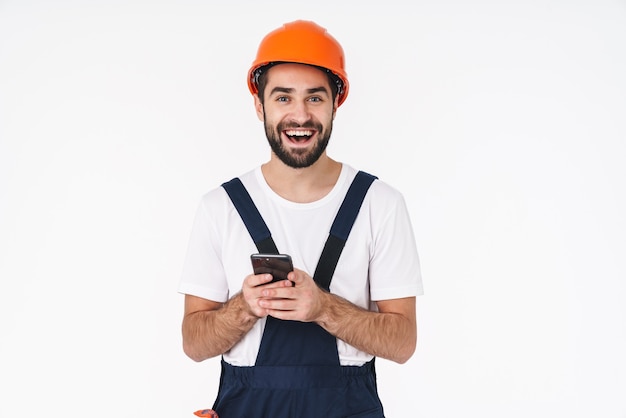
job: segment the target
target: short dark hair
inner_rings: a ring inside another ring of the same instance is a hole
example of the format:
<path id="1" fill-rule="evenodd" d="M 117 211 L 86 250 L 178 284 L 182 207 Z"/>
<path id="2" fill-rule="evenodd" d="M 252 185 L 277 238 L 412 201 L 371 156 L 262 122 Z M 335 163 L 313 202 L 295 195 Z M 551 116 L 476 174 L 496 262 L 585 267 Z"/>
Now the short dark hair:
<path id="1" fill-rule="evenodd" d="M 254 76 L 257 86 L 259 100 L 263 105 L 264 101 L 264 93 L 267 83 L 267 71 L 272 67 L 279 64 L 288 63 L 290 62 L 273 62 L 260 67 L 255 71 Z M 339 92 L 343 90 L 343 83 L 339 77 L 326 68 L 308 64 L 304 64 L 320 70 L 326 74 L 330 85 L 332 101 L 334 101 Z"/>

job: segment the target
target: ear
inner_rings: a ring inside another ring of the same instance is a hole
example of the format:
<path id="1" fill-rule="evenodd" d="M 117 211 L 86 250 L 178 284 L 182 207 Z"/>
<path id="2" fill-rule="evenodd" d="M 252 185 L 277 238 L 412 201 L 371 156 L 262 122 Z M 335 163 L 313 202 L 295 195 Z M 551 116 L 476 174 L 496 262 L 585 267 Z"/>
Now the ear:
<path id="1" fill-rule="evenodd" d="M 263 105 L 260 100 L 257 93 L 253 96 L 254 98 L 254 103 L 255 109 L 258 119 L 262 122 L 264 122 L 264 110 Z"/>

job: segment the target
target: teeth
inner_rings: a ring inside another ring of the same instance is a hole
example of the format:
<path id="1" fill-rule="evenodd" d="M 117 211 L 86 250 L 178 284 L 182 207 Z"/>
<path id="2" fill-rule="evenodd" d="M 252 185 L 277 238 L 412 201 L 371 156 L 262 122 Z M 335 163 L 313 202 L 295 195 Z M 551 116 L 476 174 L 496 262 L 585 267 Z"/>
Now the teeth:
<path id="1" fill-rule="evenodd" d="M 297 136 L 301 137 L 306 136 L 310 136 L 313 134 L 312 131 L 308 131 L 292 130 L 288 130 L 290 131 L 286 131 L 286 135 L 291 136 Z"/>

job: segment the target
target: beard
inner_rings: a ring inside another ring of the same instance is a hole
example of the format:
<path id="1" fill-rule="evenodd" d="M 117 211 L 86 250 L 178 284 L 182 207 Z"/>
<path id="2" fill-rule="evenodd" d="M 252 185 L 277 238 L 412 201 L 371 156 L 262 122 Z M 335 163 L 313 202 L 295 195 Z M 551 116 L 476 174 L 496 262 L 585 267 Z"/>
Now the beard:
<path id="1" fill-rule="evenodd" d="M 331 120 L 326 131 L 320 123 L 308 122 L 302 125 L 291 123 L 281 122 L 274 129 L 264 121 L 264 126 L 267 139 L 272 150 L 283 163 L 292 168 L 305 168 L 310 166 L 316 162 L 325 151 L 329 142 L 332 130 L 332 120 Z M 290 150 L 283 146 L 280 133 L 286 129 L 291 128 L 303 128 L 316 130 L 318 134 L 318 139 L 312 150 L 308 150 L 302 149 Z"/>

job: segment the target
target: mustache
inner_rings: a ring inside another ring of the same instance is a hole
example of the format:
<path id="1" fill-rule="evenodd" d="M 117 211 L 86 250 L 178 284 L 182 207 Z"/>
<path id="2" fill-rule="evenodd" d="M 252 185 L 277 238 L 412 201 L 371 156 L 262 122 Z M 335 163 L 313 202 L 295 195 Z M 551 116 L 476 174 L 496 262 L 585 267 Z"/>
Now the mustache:
<path id="1" fill-rule="evenodd" d="M 298 128 L 303 129 L 314 129 L 321 132 L 323 128 L 321 124 L 312 121 L 308 121 L 303 123 L 291 122 L 283 122 L 279 123 L 277 127 L 279 131 L 290 129 Z"/>

